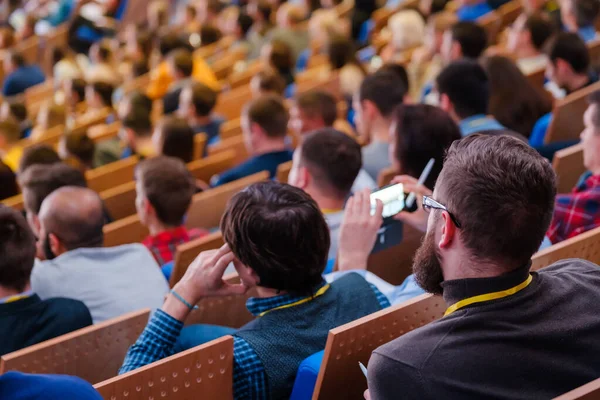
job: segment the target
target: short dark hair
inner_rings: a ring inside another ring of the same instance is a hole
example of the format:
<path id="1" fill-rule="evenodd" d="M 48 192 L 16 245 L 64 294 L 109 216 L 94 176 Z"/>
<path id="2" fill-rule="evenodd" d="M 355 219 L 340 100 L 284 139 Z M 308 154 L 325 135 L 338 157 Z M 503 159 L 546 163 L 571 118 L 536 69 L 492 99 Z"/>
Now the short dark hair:
<path id="1" fill-rule="evenodd" d="M 17 211 L 4 205 L 0 205 L 0 286 L 22 292 L 30 281 L 30 277 L 34 264 L 36 249 L 36 240 L 34 235 L 23 216 Z"/>
<path id="2" fill-rule="evenodd" d="M 159 42 L 159 51 L 162 57 L 166 56 L 174 50 L 179 48 L 183 48 L 190 49 L 190 47 L 186 41 L 180 38 L 176 32 L 171 31 L 166 33 L 160 37 Z"/>
<path id="3" fill-rule="evenodd" d="M 255 76 L 258 80 L 258 86 L 261 91 L 274 93 L 283 96 L 286 88 L 286 83 L 282 76 L 276 71 L 274 69 L 269 67 L 262 70 L 258 72 Z"/>
<path id="4" fill-rule="evenodd" d="M 131 66 L 131 70 L 133 77 L 139 77 L 148 73 L 149 71 L 149 62 L 147 58 L 143 58 L 138 60 L 133 61 L 132 65 Z"/>
<path id="5" fill-rule="evenodd" d="M 457 23 L 452 26 L 451 31 L 452 40 L 458 42 L 461 48 L 461 51 L 464 57 L 475 59 L 481 55 L 487 46 L 487 35 L 485 29 L 479 25 L 473 22 L 462 21 Z"/>
<path id="6" fill-rule="evenodd" d="M 386 63 L 377 71 L 386 71 L 391 72 L 397 75 L 400 80 L 402 81 L 406 88 L 407 93 L 410 88 L 410 83 L 409 79 L 408 74 L 405 67 L 401 64 L 397 63 Z"/>
<path id="7" fill-rule="evenodd" d="M 408 104 L 398 107 L 395 116 L 396 124 L 394 156 L 400 165 L 401 171 L 397 172 L 418 178 L 430 159 L 434 158 L 435 162 L 427 180 L 424 185 L 432 190 L 442 169 L 446 151 L 454 141 L 461 138 L 461 134 L 457 125 L 448 114 L 438 107 L 422 104 Z"/>
<path id="8" fill-rule="evenodd" d="M 199 82 L 195 83 L 191 86 L 192 96 L 192 104 L 194 105 L 196 116 L 208 116 L 213 110 L 217 102 L 217 93 L 209 87 Z"/>
<path id="9" fill-rule="evenodd" d="M 538 50 L 542 50 L 544 45 L 547 41 L 555 32 L 555 26 L 546 14 L 536 13 L 527 17 L 524 27 L 530 34 L 531 40 L 534 47 Z"/>
<path id="10" fill-rule="evenodd" d="M 488 109 L 489 97 L 489 81 L 485 70 L 474 60 L 463 59 L 453 62 L 441 71 L 436 80 L 437 89 L 440 94 L 444 94 L 448 96 L 453 106 L 456 113 L 461 119 L 478 114 L 486 114 Z"/>
<path id="11" fill-rule="evenodd" d="M 22 122 L 26 120 L 28 116 L 27 108 L 23 102 L 11 102 L 10 104 L 9 102 L 9 107 L 11 115 L 19 122 Z"/>
<path id="12" fill-rule="evenodd" d="M 548 42 L 546 49 L 546 53 L 552 63 L 555 63 L 557 59 L 561 59 L 567 62 L 573 69 L 576 73 L 581 74 L 587 73 L 590 63 L 590 57 L 588 49 L 585 43 L 577 33 L 560 32 L 551 38 Z"/>
<path id="13" fill-rule="evenodd" d="M 101 100 L 103 105 L 112 108 L 113 105 L 112 98 L 114 90 L 114 86 L 112 84 L 105 82 L 96 82 L 91 84 L 92 89 L 94 93 L 95 93 L 99 96 Z"/>
<path id="14" fill-rule="evenodd" d="M 0 200 L 2 200 L 15 196 L 19 193 L 19 188 L 17 182 L 15 173 L 4 162 L 0 161 Z"/>
<path id="15" fill-rule="evenodd" d="M 301 145 L 301 159 L 300 164 L 308 169 L 316 185 L 327 194 L 339 199 L 346 199 L 350 193 L 354 182 L 362 166 L 362 155 L 360 145 L 352 138 L 332 128 L 317 129 L 305 137 Z"/>
<path id="16" fill-rule="evenodd" d="M 353 64 L 360 69 L 363 70 L 363 68 L 356 56 L 356 51 L 354 42 L 348 38 L 342 35 L 332 35 L 329 39 L 327 44 L 326 51 L 328 57 L 329 63 L 334 70 L 338 70 L 348 64 Z"/>
<path id="17" fill-rule="evenodd" d="M 373 102 L 379 111 L 384 117 L 388 117 L 397 105 L 402 104 L 407 92 L 407 88 L 396 73 L 389 71 L 378 71 L 373 74 L 366 77 L 361 84 L 359 92 L 359 101 L 368 100 Z"/>
<path id="18" fill-rule="evenodd" d="M 555 174 L 550 163 L 526 143 L 513 137 L 502 135 L 479 135 L 475 134 L 454 142 L 448 151 L 444 166 L 436 186 L 436 199 L 446 206 L 461 224 L 460 234 L 461 240 L 471 252 L 474 259 L 478 261 L 501 261 L 516 266 L 527 264 L 538 249 L 551 222 L 556 192 Z"/>
<path id="19" fill-rule="evenodd" d="M 595 21 L 600 13 L 600 3 L 596 0 L 570 0 L 573 1 L 573 10 L 575 17 L 577 26 L 581 28 L 590 26 L 594 26 Z"/>
<path id="20" fill-rule="evenodd" d="M 34 165 L 26 169 L 23 174 L 19 177 L 19 182 L 23 190 L 25 207 L 34 214 L 38 214 L 43 200 L 55 190 L 62 187 L 67 186 L 87 187 L 87 183 L 85 177 L 81 171 L 63 163 L 55 163 L 48 165 Z"/>
<path id="21" fill-rule="evenodd" d="M 145 110 L 149 113 L 152 113 L 153 104 L 152 100 L 144 92 L 140 91 L 133 91 L 128 95 L 130 104 L 132 109 L 135 108 L 141 108 Z"/>
<path id="22" fill-rule="evenodd" d="M 162 147 L 160 153 L 165 156 L 174 157 L 180 159 L 186 163 L 193 161 L 194 157 L 194 139 L 195 133 L 185 119 L 174 117 L 167 117 L 162 121 L 161 130 L 162 138 L 161 136 Z"/>
<path id="23" fill-rule="evenodd" d="M 203 24 L 200 29 L 200 33 L 201 45 L 204 46 L 215 43 L 221 39 L 222 34 L 218 27 L 211 24 Z"/>
<path id="24" fill-rule="evenodd" d="M 332 127 L 337 117 L 337 103 L 335 97 L 327 91 L 316 89 L 300 94 L 295 101 L 296 106 L 311 118 L 319 117 L 322 118 L 326 127 Z"/>
<path id="25" fill-rule="evenodd" d="M 142 161 L 137 167 L 135 171 L 135 178 L 141 185 L 143 193 L 155 210 L 158 219 L 164 224 L 171 226 L 178 226 L 183 224 L 185 215 L 190 205 L 192 197 L 195 191 L 195 185 L 191 174 L 187 169 L 185 163 L 179 159 L 171 157 L 159 156 Z"/>
<path id="26" fill-rule="evenodd" d="M 48 165 L 61 162 L 61 160 L 58 154 L 51 146 L 44 144 L 36 144 L 25 149 L 19 163 L 19 174 L 22 174 L 28 167 L 39 164 L 44 165 Z"/>
<path id="27" fill-rule="evenodd" d="M 185 49 L 176 49 L 170 54 L 170 58 L 172 63 L 176 70 L 183 74 L 185 77 L 189 77 L 192 75 L 193 67 L 193 57 L 191 52 Z"/>
<path id="28" fill-rule="evenodd" d="M 279 96 L 273 95 L 264 95 L 257 99 L 253 100 L 246 106 L 245 111 L 250 122 L 258 124 L 270 138 L 282 137 L 286 136 L 289 117 L 289 113 L 285 106 L 283 101 Z"/>
<path id="29" fill-rule="evenodd" d="M 237 23 L 237 24 L 240 28 L 243 37 L 244 36 L 245 37 L 252 26 L 254 22 L 251 16 L 249 15 L 245 12 L 240 12 L 238 16 Z"/>
<path id="30" fill-rule="evenodd" d="M 93 168 L 95 149 L 95 142 L 88 136 L 86 131 L 77 132 L 67 133 L 62 139 L 64 142 L 65 147 L 68 153 L 80 160 L 83 164 L 90 168 Z"/>
<path id="31" fill-rule="evenodd" d="M 235 195 L 228 204 L 221 221 L 221 230 L 224 240 L 229 246 L 234 255 L 245 265 L 249 267 L 258 275 L 260 286 L 287 292 L 292 294 L 311 295 L 322 280 L 322 276 L 327 260 L 330 243 L 329 229 L 316 202 L 302 190 L 289 185 L 271 181 L 253 184 Z"/>
<path id="32" fill-rule="evenodd" d="M 271 51 L 269 55 L 269 61 L 272 67 L 276 69 L 280 74 L 284 74 L 291 73 L 295 67 L 295 61 L 293 51 L 289 44 L 281 40 L 276 39 L 271 42 Z"/>
<path id="33" fill-rule="evenodd" d="M 152 132 L 152 123 L 150 119 L 150 116 L 145 109 L 135 107 L 128 113 L 122 121 L 123 127 L 130 129 L 139 137 L 150 136 Z"/>

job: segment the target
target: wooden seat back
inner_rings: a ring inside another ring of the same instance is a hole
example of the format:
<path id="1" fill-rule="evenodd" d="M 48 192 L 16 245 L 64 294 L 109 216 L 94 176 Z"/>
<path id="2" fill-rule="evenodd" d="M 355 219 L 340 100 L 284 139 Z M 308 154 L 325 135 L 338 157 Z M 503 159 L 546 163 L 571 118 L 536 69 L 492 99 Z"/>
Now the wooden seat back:
<path id="1" fill-rule="evenodd" d="M 131 182 L 134 178 L 134 171 L 139 159 L 136 155 L 120 160 L 92 170 L 86 171 L 86 178 L 88 183 L 88 187 L 98 193 L 125 183 Z"/>
<path id="2" fill-rule="evenodd" d="M 221 128 L 219 136 L 222 141 L 231 137 L 242 136 L 241 121 L 240 117 L 235 119 L 224 122 Z"/>
<path id="3" fill-rule="evenodd" d="M 406 333 L 418 328 L 442 317 L 446 307 L 442 298 L 425 294 L 401 304 L 377 312 L 331 330 L 328 336 L 323 359 L 312 399 L 360 399 L 367 386 L 367 382 L 357 363 L 367 364 L 372 352 L 378 347 L 397 338 Z"/>
<path id="4" fill-rule="evenodd" d="M 228 201 L 237 193 L 252 184 L 269 179 L 269 175 L 267 171 L 263 171 L 209 190 L 195 195 L 192 200 L 192 204 L 188 212 L 186 219 L 186 226 L 189 228 L 199 227 L 206 228 L 211 228 L 219 225 L 221 217 L 225 210 Z"/>
<path id="5" fill-rule="evenodd" d="M 599 66 L 600 64 L 600 39 L 598 38 L 597 38 L 587 43 L 586 43 L 589 52 L 590 60 L 593 66 Z"/>
<path id="6" fill-rule="evenodd" d="M 575 237 L 562 241 L 534 254 L 532 258 L 532 270 L 538 270 L 554 263 L 560 260 L 571 258 L 578 258 L 590 261 L 597 264 L 600 264 L 600 227 L 588 231 L 580 234 Z"/>
<path id="7" fill-rule="evenodd" d="M 235 72 L 231 74 L 228 80 L 230 86 L 232 90 L 237 89 L 243 87 L 247 87 L 253 77 L 258 73 L 264 68 L 264 63 L 260 60 L 255 60 L 248 63 L 245 70 L 239 72 Z"/>
<path id="8" fill-rule="evenodd" d="M 252 94 L 249 85 L 245 85 L 231 90 L 231 91 L 222 93 L 218 98 L 217 103 L 214 110 L 216 114 L 221 115 L 227 120 L 231 120 L 240 118 L 241 112 L 245 104 L 249 102 L 252 98 Z"/>
<path id="9" fill-rule="evenodd" d="M 507 27 L 513 23 L 521 14 L 523 11 L 523 6 L 521 2 L 517 0 L 513 0 L 507 3 L 506 3 L 499 7 L 498 12 L 500 15 L 502 23 L 502 28 Z"/>
<path id="10" fill-rule="evenodd" d="M 0 365 L 0 374 L 13 370 L 27 373 L 50 374 L 65 374 L 77 376 L 93 384 L 97 383 L 117 375 L 118 371 L 129 348 L 137 339 L 147 324 L 150 310 L 146 309 L 127 314 L 98 324 L 81 329 L 3 356 Z"/>
<path id="11" fill-rule="evenodd" d="M 236 154 L 234 150 L 228 150 L 215 154 L 203 159 L 198 159 L 187 164 L 187 167 L 195 179 L 201 180 L 205 182 L 209 182 L 211 177 L 233 167 Z"/>
<path id="12" fill-rule="evenodd" d="M 30 147 L 41 144 L 50 146 L 56 148 L 61 139 L 65 132 L 65 125 L 59 125 L 49 129 L 37 140 L 32 140 L 27 138 L 19 140 L 18 146 L 20 146 L 24 149 L 30 148 Z"/>
<path id="13" fill-rule="evenodd" d="M 229 335 L 201 345 L 97 384 L 95 388 L 105 400 L 127 399 L 132 400 L 165 399 L 178 400 L 196 399 L 233 400 L 233 338 Z"/>
<path id="14" fill-rule="evenodd" d="M 576 145 L 557 151 L 554 155 L 552 164 L 557 176 L 557 193 L 569 193 L 574 188 L 582 174 L 586 171 L 586 169 L 583 163 L 583 144 L 576 144 Z"/>
<path id="15" fill-rule="evenodd" d="M 204 156 L 205 150 L 207 143 L 207 138 L 206 134 L 202 133 L 201 133 L 194 135 L 194 147 L 193 156 L 194 160 L 198 160 L 203 158 Z"/>
<path id="16" fill-rule="evenodd" d="M 95 143 L 99 143 L 105 140 L 111 139 L 117 136 L 122 125 L 120 121 L 116 121 L 112 123 L 105 125 L 98 125 L 88 131 L 88 135 L 90 139 L 92 139 Z"/>
<path id="17" fill-rule="evenodd" d="M 539 69 L 531 72 L 526 75 L 526 77 L 530 84 L 543 93 L 545 80 L 545 68 L 541 68 Z"/>
<path id="18" fill-rule="evenodd" d="M 287 183 L 288 181 L 289 174 L 291 170 L 293 163 L 293 161 L 288 161 L 288 162 L 281 164 L 278 166 L 276 176 L 278 181 L 282 183 Z"/>
<path id="19" fill-rule="evenodd" d="M 496 11 L 492 11 L 478 18 L 476 22 L 486 31 L 488 40 L 488 44 L 495 44 L 499 33 L 502 26 L 502 18 L 500 14 Z"/>
<path id="20" fill-rule="evenodd" d="M 169 282 L 171 287 L 174 287 L 175 285 L 183 276 L 192 262 L 201 252 L 220 248 L 224 244 L 221 232 L 217 231 L 208 235 L 177 246 L 173 267 Z"/>
<path id="21" fill-rule="evenodd" d="M 104 247 L 111 247 L 125 244 L 142 242 L 149 234 L 149 230 L 143 225 L 141 223 L 138 216 L 134 214 L 111 223 L 104 226 L 103 230 L 104 236 Z"/>
<path id="22" fill-rule="evenodd" d="M 600 89 L 600 82 L 591 85 L 577 91 L 567 96 L 563 99 L 556 101 L 553 110 L 553 117 L 545 137 L 545 143 L 550 143 L 569 140 L 574 140 L 578 139 L 580 134 L 583 129 L 583 115 L 588 106 L 587 97 L 592 93 Z"/>
<path id="23" fill-rule="evenodd" d="M 135 214 L 136 210 L 135 202 L 136 196 L 136 185 L 134 181 L 129 182 L 104 191 L 100 193 L 100 197 L 102 200 L 106 209 L 114 221 L 118 221 L 119 220 Z"/>
<path id="24" fill-rule="evenodd" d="M 23 195 L 19 194 L 3 200 L 2 199 L 1 203 L 6 206 L 14 209 L 19 211 L 23 211 L 24 209 L 24 202 Z"/>
<path id="25" fill-rule="evenodd" d="M 235 154 L 234 165 L 237 165 L 242 163 L 248 159 L 249 155 L 243 136 L 239 135 L 224 139 L 209 148 L 208 153 L 209 156 L 213 156 L 225 151 L 234 150 Z"/>
<path id="26" fill-rule="evenodd" d="M 554 398 L 554 400 L 596 400 L 600 399 L 600 379 L 597 379 L 558 397 Z"/>

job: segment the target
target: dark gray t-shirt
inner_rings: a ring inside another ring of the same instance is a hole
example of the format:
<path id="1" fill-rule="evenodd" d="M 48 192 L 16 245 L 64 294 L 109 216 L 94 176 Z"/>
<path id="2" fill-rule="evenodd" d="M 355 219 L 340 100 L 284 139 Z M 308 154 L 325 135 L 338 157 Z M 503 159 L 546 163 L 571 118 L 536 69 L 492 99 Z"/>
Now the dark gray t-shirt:
<path id="1" fill-rule="evenodd" d="M 558 262 L 533 275 L 533 281 L 528 287 L 513 295 L 502 299 L 471 305 L 405 335 L 375 350 L 369 362 L 369 387 L 372 400 L 407 399 L 548 399 L 562 394 L 600 377 L 600 266 L 576 258 Z M 460 299 L 510 288 L 527 279 L 528 267 L 524 267 L 500 277 L 449 281 L 443 283 L 445 303 L 452 304 Z"/>

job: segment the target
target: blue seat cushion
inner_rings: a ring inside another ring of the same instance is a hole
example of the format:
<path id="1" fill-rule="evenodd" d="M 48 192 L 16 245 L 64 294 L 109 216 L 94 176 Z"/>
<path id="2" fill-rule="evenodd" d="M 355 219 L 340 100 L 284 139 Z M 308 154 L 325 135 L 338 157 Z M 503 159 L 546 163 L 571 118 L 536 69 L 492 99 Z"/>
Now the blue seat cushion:
<path id="1" fill-rule="evenodd" d="M 303 360 L 298 369 L 298 370 L 290 400 L 308 400 L 312 399 L 313 394 L 322 361 L 324 355 L 324 351 L 320 351 L 310 356 Z"/>

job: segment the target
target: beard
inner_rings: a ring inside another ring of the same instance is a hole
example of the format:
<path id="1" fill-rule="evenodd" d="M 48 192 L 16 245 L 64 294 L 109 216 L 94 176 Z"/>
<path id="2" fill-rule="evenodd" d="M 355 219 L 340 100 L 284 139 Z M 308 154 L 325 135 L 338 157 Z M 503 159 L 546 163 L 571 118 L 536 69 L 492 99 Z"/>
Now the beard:
<path id="1" fill-rule="evenodd" d="M 444 279 L 440 261 L 441 257 L 435 245 L 434 231 L 430 230 L 426 235 L 421 245 L 416 252 L 412 268 L 416 282 L 422 289 L 429 293 L 436 295 L 441 295 L 443 291 L 441 284 Z"/>

